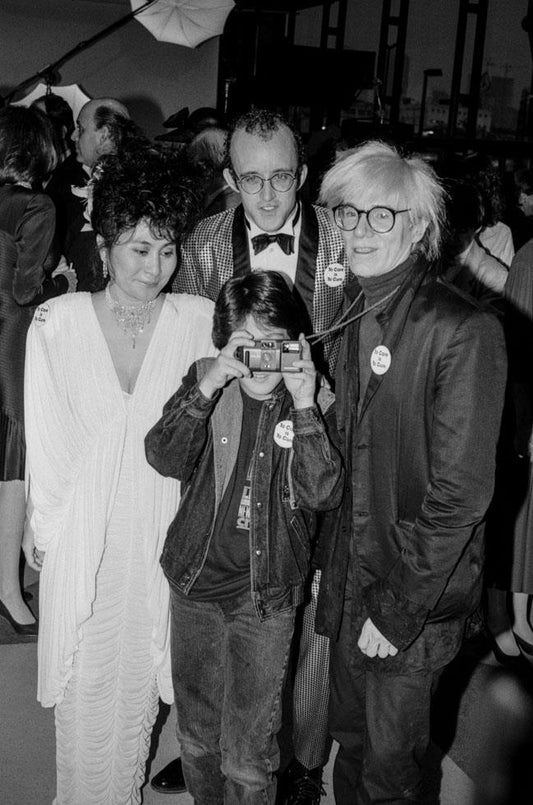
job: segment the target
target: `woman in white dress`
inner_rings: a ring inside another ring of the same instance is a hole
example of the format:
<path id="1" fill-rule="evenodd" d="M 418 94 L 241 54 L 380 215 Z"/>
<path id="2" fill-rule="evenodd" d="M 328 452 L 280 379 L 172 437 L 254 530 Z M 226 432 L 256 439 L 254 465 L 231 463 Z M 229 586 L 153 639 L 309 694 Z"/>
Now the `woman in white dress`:
<path id="1" fill-rule="evenodd" d="M 123 805 L 140 802 L 151 732 L 158 709 L 158 698 L 171 703 L 168 588 L 158 562 L 167 529 L 179 502 L 179 483 L 156 474 L 144 458 L 144 438 L 194 359 L 214 354 L 211 338 L 212 303 L 198 296 L 162 294 L 177 265 L 176 239 L 189 227 L 194 205 L 193 187 L 174 157 L 148 148 L 123 158 L 106 157 L 93 188 L 92 223 L 109 282 L 103 292 L 71 294 L 38 307 L 28 338 L 26 382 L 26 418 L 32 534 L 25 538 L 25 552 L 30 565 L 41 569 L 38 698 L 44 707 L 55 706 L 57 746 L 57 805 Z"/>

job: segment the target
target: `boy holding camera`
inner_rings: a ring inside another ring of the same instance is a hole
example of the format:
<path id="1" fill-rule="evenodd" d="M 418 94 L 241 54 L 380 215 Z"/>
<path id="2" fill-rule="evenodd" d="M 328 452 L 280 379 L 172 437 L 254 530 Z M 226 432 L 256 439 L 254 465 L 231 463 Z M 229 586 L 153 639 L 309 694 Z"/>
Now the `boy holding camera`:
<path id="1" fill-rule="evenodd" d="M 310 536 L 314 534 L 312 511 L 335 508 L 340 502 L 343 481 L 340 457 L 328 438 L 325 422 L 315 402 L 316 374 L 302 330 L 300 308 L 280 274 L 261 271 L 230 279 L 222 289 L 215 306 L 213 340 L 220 352 L 216 359 L 204 359 L 193 364 L 179 391 L 166 403 L 162 417 L 146 437 L 147 459 L 160 473 L 183 481 L 181 504 L 168 532 L 161 562 L 171 586 L 173 678 L 178 718 L 178 731 L 187 788 L 197 803 L 274 803 L 279 753 L 276 737 L 281 721 L 281 696 L 297 606 L 301 603 L 310 560 Z M 302 357 L 293 355 L 294 346 L 277 342 L 299 339 Z"/>

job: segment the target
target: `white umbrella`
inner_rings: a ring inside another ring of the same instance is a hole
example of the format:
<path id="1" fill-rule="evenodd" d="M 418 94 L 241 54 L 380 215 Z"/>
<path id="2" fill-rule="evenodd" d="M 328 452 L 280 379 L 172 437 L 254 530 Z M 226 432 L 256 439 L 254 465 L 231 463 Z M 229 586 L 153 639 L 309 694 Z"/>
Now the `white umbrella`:
<path id="1" fill-rule="evenodd" d="M 129 0 L 133 10 L 87 40 L 81 42 L 54 62 L 21 83 L 5 97 L 0 99 L 9 103 L 16 94 L 35 80 L 55 74 L 56 70 L 77 55 L 126 24 L 133 18 L 137 18 L 158 40 L 194 48 L 199 44 L 222 33 L 227 17 L 234 6 L 234 0 Z M 16 104 L 28 105 L 35 99 L 37 89 Z M 68 97 L 62 94 L 71 87 L 54 87 L 54 93 L 60 94 L 73 106 Z M 76 117 L 79 111 L 80 101 L 75 97 L 73 110 Z M 41 83 L 40 95 L 45 94 L 46 86 Z M 86 95 L 81 105 L 90 99 Z"/>
<path id="2" fill-rule="evenodd" d="M 233 0 L 156 0 L 146 10 L 137 14 L 136 19 L 144 25 L 157 40 L 183 45 L 192 48 L 209 39 L 222 33 L 227 17 L 234 6 Z M 131 8 L 136 11 L 146 4 L 146 0 L 130 0 Z"/>
<path id="3" fill-rule="evenodd" d="M 82 106 L 91 99 L 77 84 L 73 84 L 64 86 L 48 86 L 40 81 L 32 90 L 31 92 L 18 101 L 14 102 L 12 105 L 29 107 L 34 101 L 46 94 L 52 93 L 61 97 L 68 102 L 73 112 L 74 120 L 76 120 Z"/>

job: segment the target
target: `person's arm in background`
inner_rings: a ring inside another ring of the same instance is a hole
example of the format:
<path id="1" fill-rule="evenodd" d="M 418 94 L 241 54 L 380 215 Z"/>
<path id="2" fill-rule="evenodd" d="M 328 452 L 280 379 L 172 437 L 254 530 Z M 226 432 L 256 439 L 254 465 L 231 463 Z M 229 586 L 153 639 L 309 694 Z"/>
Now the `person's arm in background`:
<path id="1" fill-rule="evenodd" d="M 55 276 L 51 276 L 55 262 L 51 256 L 51 250 L 55 228 L 55 211 L 52 201 L 45 196 L 40 194 L 30 198 L 17 229 L 15 243 L 17 251 L 17 260 L 13 280 L 12 296 L 20 306 L 36 305 L 71 290 L 75 290 L 75 273 L 70 269 L 65 270 Z"/>

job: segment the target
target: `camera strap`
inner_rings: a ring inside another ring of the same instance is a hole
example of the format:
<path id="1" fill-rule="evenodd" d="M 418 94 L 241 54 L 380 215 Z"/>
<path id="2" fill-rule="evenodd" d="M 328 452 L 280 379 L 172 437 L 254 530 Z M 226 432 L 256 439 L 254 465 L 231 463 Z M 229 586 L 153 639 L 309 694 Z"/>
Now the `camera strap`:
<path id="1" fill-rule="evenodd" d="M 384 297 L 350 318 L 346 318 L 355 307 L 364 295 L 362 290 L 339 318 L 336 323 L 327 329 L 318 333 L 314 333 L 307 337 L 307 341 L 312 344 L 316 344 L 332 333 L 342 329 L 353 322 L 361 318 L 368 313 L 382 305 L 396 294 L 400 287 L 400 284 Z"/>

